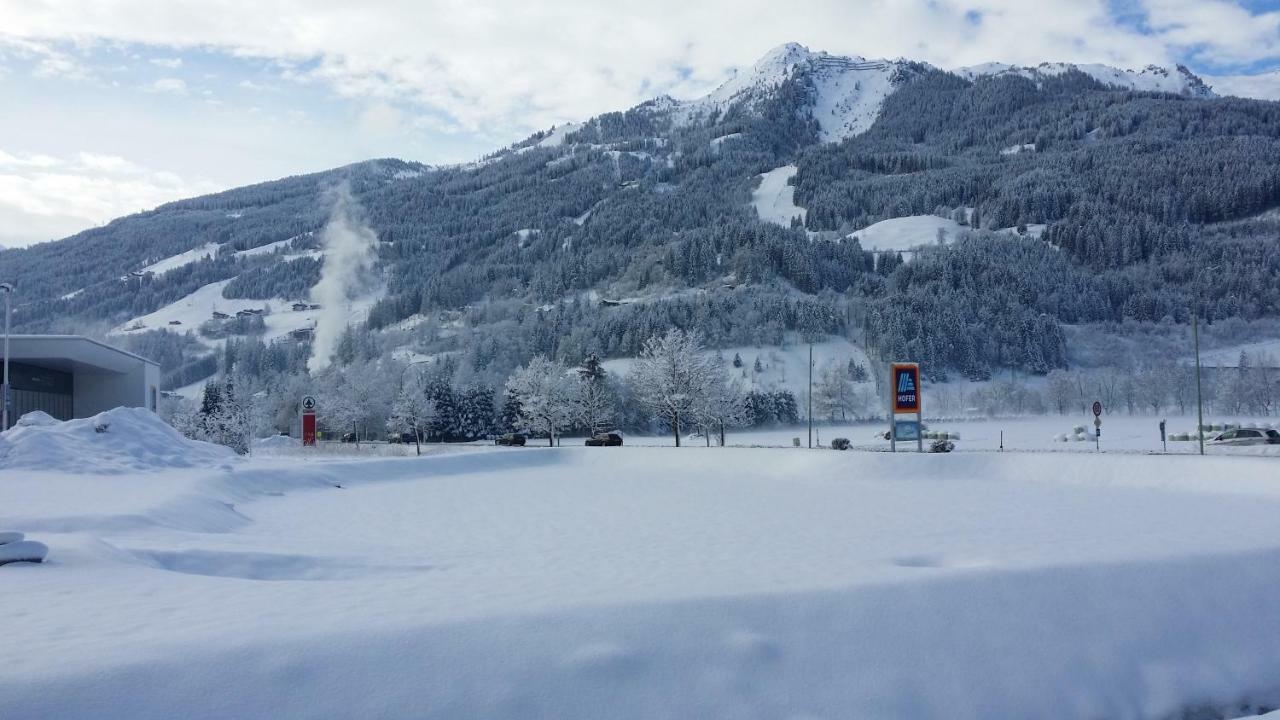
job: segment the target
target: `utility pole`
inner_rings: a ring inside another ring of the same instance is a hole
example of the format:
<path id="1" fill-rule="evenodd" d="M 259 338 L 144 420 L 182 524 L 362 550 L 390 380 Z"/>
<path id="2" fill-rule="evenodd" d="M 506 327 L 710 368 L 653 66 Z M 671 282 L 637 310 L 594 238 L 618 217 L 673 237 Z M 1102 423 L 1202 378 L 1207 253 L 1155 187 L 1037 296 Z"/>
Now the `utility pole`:
<path id="1" fill-rule="evenodd" d="M 809 348 L 808 379 L 808 407 L 807 411 L 808 419 L 808 446 L 811 450 L 813 446 L 813 422 L 812 415 L 813 405 L 812 401 L 813 361 L 813 347 L 810 343 Z"/>
<path id="2" fill-rule="evenodd" d="M 4 292 L 5 302 L 4 335 L 3 382 L 0 386 L 0 404 L 4 405 L 0 411 L 0 432 L 9 429 L 10 381 L 10 327 L 11 303 L 10 298 L 14 289 L 13 285 L 6 283 L 0 283 L 0 292 Z"/>
<path id="3" fill-rule="evenodd" d="M 1200 355 L 1198 335 L 1198 309 L 1193 309 L 1192 316 L 1193 334 L 1196 374 L 1197 408 L 1198 421 L 1197 426 L 1197 436 L 1200 455 L 1204 455 L 1203 420 L 1203 411 Z"/>
<path id="4" fill-rule="evenodd" d="M 1215 265 L 1204 269 L 1193 276 L 1194 290 L 1192 317 L 1193 342 L 1195 359 L 1197 402 L 1197 438 L 1200 455 L 1204 455 L 1203 407 L 1200 351 L 1198 333 L 1198 316 L 1201 303 L 1201 292 L 1200 273 L 1216 271 L 1220 266 Z"/>

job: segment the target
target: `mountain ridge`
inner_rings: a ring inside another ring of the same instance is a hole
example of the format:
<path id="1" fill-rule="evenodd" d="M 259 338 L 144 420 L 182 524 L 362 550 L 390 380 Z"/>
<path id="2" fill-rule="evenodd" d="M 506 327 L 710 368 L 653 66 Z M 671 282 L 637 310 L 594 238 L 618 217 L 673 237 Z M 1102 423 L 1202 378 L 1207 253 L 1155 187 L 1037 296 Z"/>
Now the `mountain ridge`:
<path id="1" fill-rule="evenodd" d="M 1190 74 L 1129 73 L 1124 82 L 1188 82 L 1186 94 L 1116 87 L 1075 66 L 1047 65 L 1033 72 L 999 65 L 972 71 L 972 79 L 922 63 L 835 56 L 785 44 L 704 97 L 687 102 L 663 98 L 539 133 L 469 165 L 436 167 L 386 158 L 182 200 L 54 243 L 0 254 L 0 272 L 21 276 L 28 288 L 16 318 L 19 328 L 134 327 L 141 317 L 155 320 L 125 335 L 191 334 L 186 353 L 207 353 L 230 337 L 305 342 L 285 321 L 191 328 L 198 318 L 168 312 L 217 285 L 220 311 L 304 302 L 324 263 L 318 235 L 328 216 L 327 188 L 346 181 L 378 238 L 377 297 L 360 297 L 372 348 L 397 336 L 417 353 L 462 352 L 483 373 L 495 373 L 534 354 L 628 356 L 655 327 L 695 326 L 716 346 L 775 343 L 791 332 L 850 335 L 880 354 L 909 354 L 975 378 L 1003 366 L 1039 373 L 1066 362 L 1060 323 L 1185 320 L 1190 288 L 1185 259 L 1252 266 L 1242 285 L 1209 288 L 1219 316 L 1253 318 L 1276 313 L 1275 260 L 1255 238 L 1272 236 L 1269 223 L 1247 219 L 1280 203 L 1280 176 L 1265 159 L 1280 151 L 1280 104 L 1206 95 Z M 931 246 L 905 258 L 861 247 L 856 232 L 889 218 L 946 217 L 920 244 Z M 751 199 L 765 176 L 784 179 L 778 222 L 763 221 Z M 142 269 L 211 244 L 166 268 L 160 275 Z M 1224 218 L 1245 223 L 1227 230 L 1211 226 Z M 939 302 L 972 307 L 967 318 Z M 1024 264 L 1007 269 L 1003 256 Z"/>

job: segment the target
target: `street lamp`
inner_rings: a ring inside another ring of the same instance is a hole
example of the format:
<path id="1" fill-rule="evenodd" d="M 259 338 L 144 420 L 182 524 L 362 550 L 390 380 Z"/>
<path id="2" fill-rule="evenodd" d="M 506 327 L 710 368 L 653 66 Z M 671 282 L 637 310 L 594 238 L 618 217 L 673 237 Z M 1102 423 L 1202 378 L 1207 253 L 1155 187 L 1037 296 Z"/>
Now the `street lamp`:
<path id="1" fill-rule="evenodd" d="M 0 406 L 0 432 L 9 429 L 10 381 L 9 367 L 10 363 L 10 298 L 15 287 L 8 283 L 0 283 L 0 292 L 4 293 L 5 300 L 3 370 L 3 381 L 0 385 Z"/>

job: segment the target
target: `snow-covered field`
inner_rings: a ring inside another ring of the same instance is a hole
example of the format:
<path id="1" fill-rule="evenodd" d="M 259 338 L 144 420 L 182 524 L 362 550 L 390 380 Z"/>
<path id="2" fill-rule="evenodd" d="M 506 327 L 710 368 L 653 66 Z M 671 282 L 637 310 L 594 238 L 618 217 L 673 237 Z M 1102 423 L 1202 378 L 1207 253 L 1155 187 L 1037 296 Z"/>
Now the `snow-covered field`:
<path id="1" fill-rule="evenodd" d="M 1093 415 L 1078 414 L 982 419 L 925 419 L 929 429 L 951 434 L 958 452 L 998 452 L 1002 449 L 1009 452 L 1144 453 L 1164 453 L 1158 425 L 1161 419 L 1167 420 L 1167 434 L 1194 433 L 1195 417 L 1170 416 L 1166 418 L 1122 415 L 1104 415 L 1101 439 L 1096 448 L 1091 435 L 1083 442 L 1072 439 L 1074 428 L 1083 426 L 1089 434 L 1093 429 Z M 888 450 L 890 443 L 875 435 L 887 431 L 887 422 L 815 424 L 815 445 L 829 446 L 832 437 L 848 438 L 854 447 L 863 450 Z M 807 446 L 807 426 L 728 432 L 727 445 L 749 447 L 789 447 L 796 436 Z M 1229 424 L 1280 427 L 1280 417 L 1258 418 L 1205 415 L 1205 425 Z M 1222 455 L 1270 455 L 1280 457 L 1280 446 L 1229 448 L 1206 443 L 1206 453 Z M 1195 441 L 1168 441 L 1168 454 L 1190 454 L 1199 452 Z M 669 437 L 628 437 L 630 444 L 651 445 L 673 444 Z M 1280 478 L 1280 464 L 1276 469 Z"/>
<path id="2" fill-rule="evenodd" d="M 944 241 L 949 242 L 955 239 L 962 228 L 955 220 L 929 215 L 899 217 L 882 221 L 850 234 L 849 237 L 858 239 L 862 247 L 867 250 L 890 251 L 908 251 L 923 245 L 938 244 L 940 230 L 943 234 Z"/>
<path id="3" fill-rule="evenodd" d="M 174 448 L 208 452 L 141 424 L 115 420 L 118 427 L 76 446 L 39 440 L 41 433 L 69 434 L 68 428 L 32 428 L 0 450 L 1 525 L 51 547 L 46 564 L 0 566 L 6 662 L 0 668 L 0 718 L 825 718 L 1164 717 L 1195 706 L 1240 716 L 1280 702 L 1280 619 L 1274 600 L 1280 576 L 1280 478 L 1275 458 L 967 453 L 928 455 L 738 448 L 479 448 L 421 458 L 353 460 L 291 457 L 146 466 L 144 450 L 167 436 Z M 81 466 L 40 470 L 5 459 L 39 446 L 51 453 L 77 453 Z M 128 473 L 99 459 L 121 451 L 140 460 Z"/>
<path id="4" fill-rule="evenodd" d="M 294 330 L 313 328 L 324 310 L 292 311 L 289 302 L 278 299 L 227 299 L 221 293 L 232 280 L 223 280 L 200 287 L 189 295 L 146 315 L 131 319 L 113 329 L 112 335 L 145 330 L 166 329 L 180 332 L 195 331 L 217 311 L 234 317 L 237 311 L 251 309 L 269 309 L 270 313 L 263 316 L 265 328 L 263 339 L 267 341 L 284 336 Z M 351 322 L 364 321 L 369 310 L 384 293 L 380 290 L 349 302 L 344 311 Z M 216 346 L 222 342 L 211 342 L 206 343 Z"/>

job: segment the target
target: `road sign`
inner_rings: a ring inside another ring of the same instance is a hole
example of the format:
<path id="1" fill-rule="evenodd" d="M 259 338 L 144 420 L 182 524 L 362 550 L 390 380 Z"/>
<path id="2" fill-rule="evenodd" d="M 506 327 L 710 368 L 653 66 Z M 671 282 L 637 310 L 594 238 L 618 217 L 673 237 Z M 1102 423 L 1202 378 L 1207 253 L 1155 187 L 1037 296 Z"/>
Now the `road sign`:
<path id="1" fill-rule="evenodd" d="M 312 396 L 304 396 L 302 399 L 302 407 L 304 411 L 314 411 L 316 407 L 316 399 Z"/>
<path id="2" fill-rule="evenodd" d="M 1092 411 L 1096 418 L 1101 415 L 1103 410 L 1102 404 L 1098 401 L 1095 401 L 1092 406 Z"/>
<path id="3" fill-rule="evenodd" d="M 914 363 L 893 363 L 891 369 L 891 379 L 893 391 L 893 413 L 919 413 L 921 409 L 920 374 L 919 364 Z"/>

